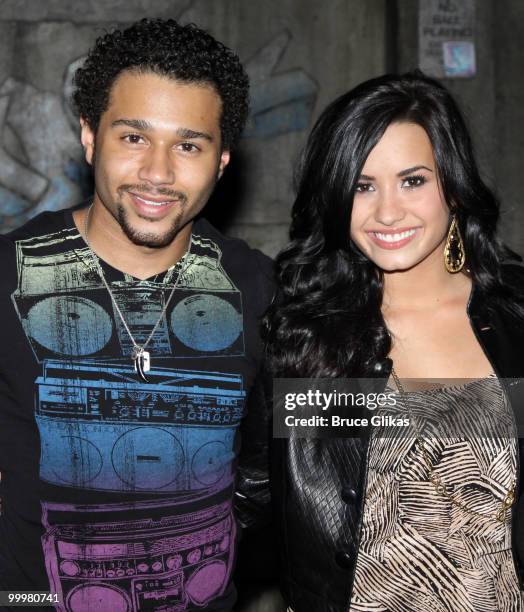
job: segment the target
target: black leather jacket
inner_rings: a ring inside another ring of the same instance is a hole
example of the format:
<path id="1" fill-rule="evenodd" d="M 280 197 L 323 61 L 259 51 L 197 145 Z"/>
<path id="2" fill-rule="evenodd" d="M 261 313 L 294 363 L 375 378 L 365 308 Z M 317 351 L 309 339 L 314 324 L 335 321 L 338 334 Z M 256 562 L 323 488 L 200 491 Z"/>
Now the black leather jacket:
<path id="1" fill-rule="evenodd" d="M 271 491 L 277 534 L 276 543 L 280 550 L 281 562 L 280 578 L 285 599 L 295 612 L 348 612 L 359 546 L 367 471 L 367 457 L 369 437 L 358 438 L 273 440 L 271 446 Z M 520 379 L 524 379 L 524 320 L 510 305 L 516 301 L 524 308 L 524 298 L 487 297 L 474 287 L 468 306 L 468 314 L 476 337 L 504 387 L 514 412 L 518 431 L 524 434 L 524 385 Z M 268 501 L 263 443 L 259 440 L 253 447 L 252 461 L 242 465 L 238 496 L 245 511 L 247 503 L 253 513 Z M 514 558 L 521 586 L 524 576 L 524 497 L 519 476 L 524 455 L 524 439 L 519 439 L 516 495 L 517 501 L 512 510 L 512 537 Z M 524 293 L 524 268 L 504 265 L 506 281 L 519 294 Z M 391 360 L 376 364 L 376 371 L 384 386 L 391 372 Z M 245 527 L 251 520 L 241 520 Z M 264 429 L 259 423 L 258 434 Z"/>

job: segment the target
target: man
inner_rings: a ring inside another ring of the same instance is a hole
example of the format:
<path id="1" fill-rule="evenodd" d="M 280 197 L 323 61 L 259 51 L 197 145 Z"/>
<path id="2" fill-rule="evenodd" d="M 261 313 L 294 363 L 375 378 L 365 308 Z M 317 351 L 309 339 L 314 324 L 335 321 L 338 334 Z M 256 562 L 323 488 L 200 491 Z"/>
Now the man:
<path id="1" fill-rule="evenodd" d="M 82 145 L 94 170 L 95 194 L 86 207 L 42 215 L 1 241 L 3 270 L 0 292 L 4 344 L 0 356 L 0 460 L 3 512 L 0 521 L 0 591 L 37 590 L 53 594 L 51 605 L 62 611 L 230 610 L 236 598 L 231 580 L 237 531 L 232 504 L 239 427 L 261 365 L 257 323 L 272 294 L 270 260 L 240 241 L 225 238 L 203 219 L 197 218 L 227 165 L 248 113 L 248 79 L 235 54 L 195 26 L 181 26 L 174 21 L 143 20 L 126 29 L 100 37 L 76 76 L 74 100 L 80 116 Z"/>

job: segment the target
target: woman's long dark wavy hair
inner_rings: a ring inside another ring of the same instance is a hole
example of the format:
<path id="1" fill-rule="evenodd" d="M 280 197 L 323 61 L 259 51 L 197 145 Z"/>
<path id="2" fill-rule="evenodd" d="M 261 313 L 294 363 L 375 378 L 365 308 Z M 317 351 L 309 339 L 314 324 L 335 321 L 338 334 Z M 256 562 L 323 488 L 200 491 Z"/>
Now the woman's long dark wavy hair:
<path id="1" fill-rule="evenodd" d="M 349 237 L 349 233 L 354 191 L 366 158 L 392 122 L 409 122 L 420 125 L 426 132 L 431 142 L 444 198 L 455 214 L 464 242 L 468 269 L 475 285 L 483 291 L 503 293 L 500 266 L 505 250 L 497 240 L 495 234 L 499 213 L 499 203 L 481 178 L 475 161 L 470 137 L 460 110 L 450 94 L 440 83 L 416 71 L 402 75 L 387 75 L 366 81 L 337 99 L 326 108 L 314 126 L 302 156 L 297 175 L 297 195 L 292 211 L 291 242 L 277 257 L 278 298 L 265 315 L 263 330 L 273 372 L 276 376 L 301 377 L 370 376 L 376 362 L 385 358 L 391 349 L 391 339 L 381 312 L 383 293 L 383 273 L 354 246 Z"/>

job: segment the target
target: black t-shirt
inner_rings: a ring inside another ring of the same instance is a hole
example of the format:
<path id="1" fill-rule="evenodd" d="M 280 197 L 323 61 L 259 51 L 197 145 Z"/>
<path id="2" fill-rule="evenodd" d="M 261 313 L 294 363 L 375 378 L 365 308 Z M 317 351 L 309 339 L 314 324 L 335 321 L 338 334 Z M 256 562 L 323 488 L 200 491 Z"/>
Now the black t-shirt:
<path id="1" fill-rule="evenodd" d="M 239 240 L 226 238 L 203 219 L 194 222 L 191 252 L 172 269 L 146 280 L 135 279 L 94 258 L 79 233 L 70 210 L 41 215 L 1 241 L 0 310 L 2 334 L 0 357 L 0 456 L 2 512 L 0 519 L 0 590 L 40 590 L 58 594 L 58 610 L 110 612 L 230 610 L 236 595 L 230 579 L 235 555 L 236 525 L 232 510 L 235 464 L 239 448 L 239 427 L 248 395 L 259 370 L 261 354 L 258 326 L 272 293 L 271 260 Z M 179 273 L 179 280 L 161 322 L 148 345 L 152 364 L 145 383 L 134 369 L 131 340 L 100 277 L 101 267 L 137 345 L 144 343 L 158 319 Z"/>

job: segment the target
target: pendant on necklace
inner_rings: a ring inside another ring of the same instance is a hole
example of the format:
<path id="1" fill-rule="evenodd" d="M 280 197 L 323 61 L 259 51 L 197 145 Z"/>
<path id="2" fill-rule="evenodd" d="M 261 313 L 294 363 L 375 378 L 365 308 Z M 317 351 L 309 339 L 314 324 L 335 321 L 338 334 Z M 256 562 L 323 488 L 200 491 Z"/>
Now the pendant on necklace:
<path id="1" fill-rule="evenodd" d="M 132 356 L 134 363 L 135 370 L 139 376 L 144 382 L 149 383 L 149 379 L 145 376 L 145 372 L 149 372 L 151 368 L 150 357 L 150 353 L 142 348 L 140 347 L 135 347 Z"/>

